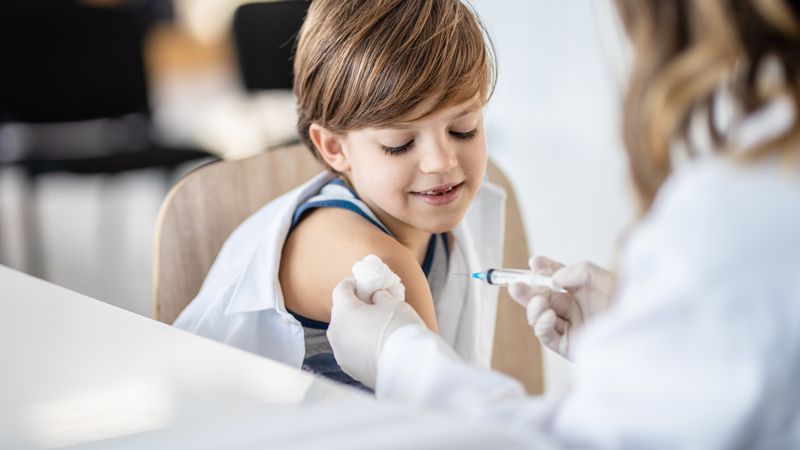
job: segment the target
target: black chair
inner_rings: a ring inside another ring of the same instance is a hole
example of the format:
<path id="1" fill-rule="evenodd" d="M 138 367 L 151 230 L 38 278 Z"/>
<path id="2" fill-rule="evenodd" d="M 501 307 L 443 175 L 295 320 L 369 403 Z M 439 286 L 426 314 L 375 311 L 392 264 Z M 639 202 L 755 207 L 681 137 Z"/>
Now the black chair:
<path id="1" fill-rule="evenodd" d="M 307 1 L 275 1 L 267 2 L 248 3 L 238 7 L 233 18 L 233 36 L 241 75 L 244 86 L 249 92 L 272 89 L 292 89 L 293 75 L 293 59 L 295 39 L 305 17 L 308 6 Z"/>
<path id="2" fill-rule="evenodd" d="M 28 271 L 41 276 L 43 272 L 35 207 L 37 177 L 50 172 L 65 172 L 77 174 L 111 174 L 143 168 L 162 168 L 170 180 L 176 167 L 188 161 L 212 157 L 208 152 L 195 148 L 180 148 L 160 144 L 155 137 L 151 120 L 143 52 L 144 40 L 153 18 L 143 6 L 151 7 L 153 2 L 132 1 L 116 6 L 89 6 L 74 0 L 3 0 L 0 4 L 0 59 L 4 68 L 0 71 L 0 127 L 24 130 L 28 138 L 25 147 L 13 151 L 0 145 L 0 163 L 23 168 L 31 197 L 25 214 L 28 252 Z"/>

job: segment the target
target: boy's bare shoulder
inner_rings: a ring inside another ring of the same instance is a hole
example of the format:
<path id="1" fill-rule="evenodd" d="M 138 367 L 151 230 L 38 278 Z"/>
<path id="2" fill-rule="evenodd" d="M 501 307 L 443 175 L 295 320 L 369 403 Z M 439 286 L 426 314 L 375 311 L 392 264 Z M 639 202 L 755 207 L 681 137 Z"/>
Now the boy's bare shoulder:
<path id="1" fill-rule="evenodd" d="M 353 254 L 361 256 L 356 261 L 367 255 L 360 255 L 365 251 L 380 252 L 384 251 L 391 254 L 399 252 L 411 253 L 392 237 L 363 217 L 349 210 L 341 208 L 320 208 L 314 210 L 298 224 L 287 241 L 287 247 L 291 239 L 292 251 L 299 251 L 304 255 L 328 256 L 326 265 L 337 262 L 342 257 Z"/>
<path id="2" fill-rule="evenodd" d="M 414 303 L 430 303 L 432 312 L 432 301 L 426 278 L 413 254 L 399 242 L 363 217 L 351 211 L 339 208 L 321 208 L 313 211 L 301 221 L 288 238 L 284 247 L 280 267 L 280 280 L 287 308 L 306 317 L 325 322 L 330 320 L 331 291 L 344 278 L 352 277 L 351 269 L 353 264 L 369 254 L 377 255 L 398 275 L 406 286 L 407 298 L 415 298 Z"/>

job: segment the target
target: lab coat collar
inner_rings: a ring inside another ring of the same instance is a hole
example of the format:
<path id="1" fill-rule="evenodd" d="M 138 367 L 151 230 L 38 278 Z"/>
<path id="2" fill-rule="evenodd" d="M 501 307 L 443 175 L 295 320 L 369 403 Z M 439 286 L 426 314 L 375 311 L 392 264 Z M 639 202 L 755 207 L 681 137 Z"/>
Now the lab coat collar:
<path id="1" fill-rule="evenodd" d="M 236 279 L 235 286 L 228 306 L 225 311 L 226 316 L 238 313 L 274 309 L 284 316 L 288 316 L 278 278 L 282 249 L 289 232 L 294 211 L 307 198 L 317 193 L 327 182 L 336 177 L 336 174 L 326 171 L 316 176 L 303 185 L 278 198 L 257 212 L 247 221 L 254 220 L 262 231 L 254 245 L 250 258 L 246 260 Z"/>

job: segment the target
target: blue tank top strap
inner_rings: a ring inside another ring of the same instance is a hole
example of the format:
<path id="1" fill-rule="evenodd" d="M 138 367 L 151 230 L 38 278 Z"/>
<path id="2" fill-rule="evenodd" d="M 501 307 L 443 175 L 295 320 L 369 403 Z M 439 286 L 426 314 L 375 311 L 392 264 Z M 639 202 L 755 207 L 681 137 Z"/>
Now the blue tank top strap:
<path id="1" fill-rule="evenodd" d="M 429 275 L 434 258 L 435 251 L 436 247 L 436 240 L 438 235 L 432 235 L 429 241 L 427 248 L 425 257 L 422 265 L 422 269 L 426 277 Z"/>
<path id="2" fill-rule="evenodd" d="M 322 207 L 333 207 L 345 209 L 358 214 L 389 235 L 393 236 L 391 232 L 383 225 L 356 193 L 345 184 L 343 180 L 335 178 L 322 187 L 317 195 L 313 196 L 300 205 L 295 211 L 291 221 L 290 233 L 307 213 L 314 209 Z"/>

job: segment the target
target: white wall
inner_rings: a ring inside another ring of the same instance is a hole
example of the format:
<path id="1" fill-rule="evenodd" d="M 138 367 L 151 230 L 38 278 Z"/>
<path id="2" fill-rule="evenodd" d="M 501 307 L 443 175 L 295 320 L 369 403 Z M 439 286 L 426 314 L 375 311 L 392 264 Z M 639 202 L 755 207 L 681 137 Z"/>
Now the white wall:
<path id="1" fill-rule="evenodd" d="M 624 155 L 618 135 L 618 99 L 619 73 L 617 59 L 620 44 L 614 23 L 608 22 L 610 9 L 602 0 L 577 0 L 563 1 L 541 0 L 471 0 L 494 41 L 499 69 L 497 88 L 485 115 L 490 152 L 516 186 L 532 251 L 564 262 L 575 262 L 586 259 L 608 266 L 614 262 L 616 240 L 633 215 L 633 205 L 628 188 Z M 548 355 L 546 359 L 546 389 L 558 391 L 568 384 L 569 370 L 559 358 Z"/>

